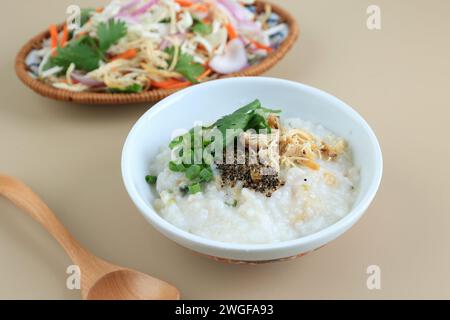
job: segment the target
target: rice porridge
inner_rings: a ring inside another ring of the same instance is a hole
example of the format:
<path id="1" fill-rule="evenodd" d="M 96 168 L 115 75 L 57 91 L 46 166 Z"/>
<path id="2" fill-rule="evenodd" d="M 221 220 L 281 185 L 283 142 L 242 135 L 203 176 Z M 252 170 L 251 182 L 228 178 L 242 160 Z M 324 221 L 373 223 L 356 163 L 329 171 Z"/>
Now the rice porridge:
<path id="1" fill-rule="evenodd" d="M 151 165 L 148 181 L 154 184 L 159 197 L 153 204 L 158 213 L 168 222 L 190 233 L 206 238 L 223 242 L 247 244 L 264 244 L 296 239 L 316 232 L 338 221 L 351 211 L 357 193 L 359 177 L 359 170 L 353 165 L 351 151 L 344 141 L 320 125 L 310 123 L 299 118 L 283 119 L 268 111 L 265 119 L 274 132 L 279 132 L 278 141 L 273 143 L 277 148 L 277 158 L 271 159 L 272 163 L 266 162 L 261 167 L 274 169 L 275 174 L 265 177 L 254 174 L 256 166 L 212 163 L 207 170 L 210 174 L 209 179 L 201 180 L 197 177 L 208 175 L 205 170 L 174 167 L 172 160 L 172 148 L 164 147 Z M 243 132 L 237 137 L 249 152 L 253 151 L 260 155 L 270 149 L 272 143 L 268 137 L 264 147 L 252 147 L 252 139 L 260 134 Z M 197 176 L 190 174 L 198 172 Z"/>

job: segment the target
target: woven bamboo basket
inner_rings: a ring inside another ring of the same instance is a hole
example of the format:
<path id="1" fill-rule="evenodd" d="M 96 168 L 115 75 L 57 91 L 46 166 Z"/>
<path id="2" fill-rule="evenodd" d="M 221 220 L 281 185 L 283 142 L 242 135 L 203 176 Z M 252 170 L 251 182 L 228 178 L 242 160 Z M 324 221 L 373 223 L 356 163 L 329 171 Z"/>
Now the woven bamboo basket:
<path id="1" fill-rule="evenodd" d="M 152 103 L 156 102 L 181 89 L 154 89 L 140 93 L 104 93 L 82 92 L 74 92 L 56 88 L 37 79 L 31 76 L 25 62 L 26 58 L 31 50 L 40 48 L 43 40 L 49 37 L 49 30 L 40 33 L 27 42 L 21 49 L 16 57 L 15 66 L 16 74 L 24 84 L 40 95 L 57 100 L 86 104 L 127 104 L 147 102 Z M 295 19 L 292 15 L 278 5 L 271 4 L 273 12 L 277 13 L 289 26 L 289 34 L 278 49 L 273 52 L 262 61 L 239 72 L 227 75 L 219 76 L 219 78 L 233 77 L 252 76 L 260 75 L 271 68 L 283 58 L 292 47 L 299 36 L 299 29 Z M 256 3 L 262 4 L 269 3 L 264 1 L 256 1 Z M 64 27 L 61 23 L 60 28 Z"/>

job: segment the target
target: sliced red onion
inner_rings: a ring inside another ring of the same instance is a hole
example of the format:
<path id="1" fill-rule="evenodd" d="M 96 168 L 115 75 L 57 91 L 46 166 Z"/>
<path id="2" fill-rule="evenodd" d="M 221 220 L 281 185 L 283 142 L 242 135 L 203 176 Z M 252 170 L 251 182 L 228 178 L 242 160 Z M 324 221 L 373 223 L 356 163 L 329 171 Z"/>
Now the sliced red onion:
<path id="1" fill-rule="evenodd" d="M 71 75 L 72 80 L 76 81 L 87 86 L 92 88 L 96 88 L 101 87 L 105 85 L 104 83 L 87 77 L 88 76 L 83 75 L 73 72 Z"/>
<path id="2" fill-rule="evenodd" d="M 241 70 L 248 66 L 248 62 L 247 55 L 243 42 L 238 38 L 229 42 L 226 47 L 223 55 L 217 55 L 210 61 L 209 65 L 213 71 L 222 74 L 228 74 L 240 71 Z"/>
<path id="3" fill-rule="evenodd" d="M 127 15 L 122 15 L 117 17 L 118 20 L 121 20 L 127 23 L 135 25 L 136 24 L 138 24 L 138 20 L 134 17 Z"/>
<path id="4" fill-rule="evenodd" d="M 133 17 L 141 15 L 145 13 L 152 7 L 160 1 L 158 0 L 150 0 L 140 8 L 135 11 L 131 14 Z"/>
<path id="5" fill-rule="evenodd" d="M 170 37 L 169 42 L 170 40 L 173 45 L 180 45 L 186 40 L 187 36 L 185 33 L 181 33 L 179 32 L 171 36 Z"/>
<path id="6" fill-rule="evenodd" d="M 232 25 L 237 29 L 243 31 L 251 32 L 259 35 L 262 34 L 262 28 L 260 24 L 253 21 L 253 17 L 251 12 L 244 8 L 243 8 L 237 3 L 230 0 L 217 0 L 216 4 L 218 8 L 222 10 L 228 17 Z"/>
<path id="7" fill-rule="evenodd" d="M 169 40 L 165 39 L 164 39 L 160 42 L 159 47 L 159 49 L 162 50 L 162 51 L 171 46 L 171 42 Z"/>
<path id="8" fill-rule="evenodd" d="M 222 5 L 228 9 L 239 22 L 244 21 L 252 21 L 254 17 L 252 13 L 238 3 L 232 0 L 218 0 L 216 1 L 222 4 Z"/>
<path id="9" fill-rule="evenodd" d="M 131 0 L 129 3 L 122 6 L 118 14 L 118 15 L 122 15 L 124 13 L 128 11 L 134 7 L 142 1 L 140 0 Z"/>
<path id="10" fill-rule="evenodd" d="M 259 33 L 262 32 L 262 28 L 260 24 L 256 22 L 252 21 L 243 21 L 239 23 L 239 28 L 242 29 L 250 31 Z"/>

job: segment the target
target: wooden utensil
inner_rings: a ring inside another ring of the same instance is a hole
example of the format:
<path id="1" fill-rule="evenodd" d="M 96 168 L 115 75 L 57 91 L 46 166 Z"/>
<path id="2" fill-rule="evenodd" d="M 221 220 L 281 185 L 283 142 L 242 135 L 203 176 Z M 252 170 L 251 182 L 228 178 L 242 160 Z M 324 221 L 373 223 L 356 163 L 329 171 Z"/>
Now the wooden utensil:
<path id="1" fill-rule="evenodd" d="M 11 201 L 41 224 L 61 245 L 75 264 L 79 266 L 81 271 L 81 293 L 83 299 L 98 300 L 118 300 L 179 299 L 180 294 L 177 288 L 163 281 L 137 271 L 111 264 L 95 256 L 79 244 L 76 240 L 59 221 L 48 206 L 29 188 L 19 180 L 5 175 L 0 175 L 0 194 Z"/>

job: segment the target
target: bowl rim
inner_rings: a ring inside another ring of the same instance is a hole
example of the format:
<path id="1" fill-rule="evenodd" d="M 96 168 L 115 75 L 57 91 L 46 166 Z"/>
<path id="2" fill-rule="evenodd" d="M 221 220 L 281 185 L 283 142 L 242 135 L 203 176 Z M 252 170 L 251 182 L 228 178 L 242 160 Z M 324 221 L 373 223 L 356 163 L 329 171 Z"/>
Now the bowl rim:
<path id="1" fill-rule="evenodd" d="M 143 216 L 149 220 L 159 232 L 166 233 L 177 238 L 182 238 L 198 246 L 224 250 L 231 252 L 241 252 L 245 251 L 262 252 L 312 245 L 319 240 L 339 235 L 353 225 L 364 213 L 376 195 L 381 182 L 383 170 L 383 158 L 379 142 L 373 130 L 360 114 L 347 104 L 336 97 L 322 90 L 301 83 L 283 79 L 267 77 L 236 77 L 238 78 L 219 79 L 184 89 L 162 100 L 144 113 L 134 125 L 128 135 L 123 148 L 121 163 L 122 176 L 125 187 L 130 197 Z M 167 106 L 181 99 L 186 95 L 199 91 L 208 92 L 208 87 L 219 86 L 226 83 L 235 82 L 268 82 L 280 85 L 295 87 L 326 98 L 341 111 L 347 114 L 362 125 L 369 136 L 375 156 L 375 173 L 366 192 L 357 205 L 345 216 L 331 225 L 312 234 L 291 240 L 265 244 L 249 244 L 229 243 L 208 239 L 188 232 L 179 228 L 162 218 L 151 205 L 147 205 L 135 187 L 129 170 L 131 157 L 130 149 L 137 132 L 143 126 L 154 116 Z"/>

